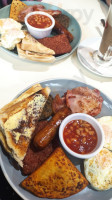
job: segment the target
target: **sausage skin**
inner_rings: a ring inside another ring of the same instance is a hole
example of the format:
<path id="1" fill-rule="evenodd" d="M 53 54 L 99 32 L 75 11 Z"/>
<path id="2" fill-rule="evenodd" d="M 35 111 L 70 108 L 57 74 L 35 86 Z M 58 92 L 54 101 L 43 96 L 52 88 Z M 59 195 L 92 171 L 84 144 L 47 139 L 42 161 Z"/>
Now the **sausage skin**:
<path id="1" fill-rule="evenodd" d="M 58 130 L 59 126 L 64 118 L 68 116 L 70 113 L 71 115 L 71 110 L 69 108 L 65 107 L 61 109 L 52 117 L 52 118 L 48 123 L 41 131 L 36 134 L 33 140 L 33 143 L 35 147 L 43 149 L 44 148 L 50 143 L 56 134 Z"/>

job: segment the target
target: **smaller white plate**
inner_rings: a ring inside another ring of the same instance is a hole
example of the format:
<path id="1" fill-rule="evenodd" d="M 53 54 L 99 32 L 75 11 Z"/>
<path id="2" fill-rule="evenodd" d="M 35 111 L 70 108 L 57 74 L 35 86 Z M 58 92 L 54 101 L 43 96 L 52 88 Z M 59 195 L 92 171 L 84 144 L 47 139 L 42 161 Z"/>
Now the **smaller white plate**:
<path id="1" fill-rule="evenodd" d="M 93 73 L 99 75 L 99 76 L 108 77 L 112 77 L 112 65 L 108 66 L 110 67 L 105 67 L 99 66 L 96 64 L 94 62 L 92 59 L 91 53 L 94 51 L 99 49 L 100 41 L 101 43 L 101 38 L 88 38 L 83 41 L 82 41 L 78 47 L 77 51 L 77 55 L 80 62 L 84 67 Z M 82 49 L 84 53 L 84 57 L 81 53 L 81 51 Z M 91 65 L 91 62 L 90 61 L 93 61 Z"/>

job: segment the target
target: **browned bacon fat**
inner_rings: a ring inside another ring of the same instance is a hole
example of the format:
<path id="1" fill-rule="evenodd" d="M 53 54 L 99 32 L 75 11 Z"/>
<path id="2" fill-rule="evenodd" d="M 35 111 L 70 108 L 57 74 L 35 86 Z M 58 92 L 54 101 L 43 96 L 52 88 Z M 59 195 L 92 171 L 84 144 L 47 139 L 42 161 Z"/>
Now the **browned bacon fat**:
<path id="1" fill-rule="evenodd" d="M 66 106 L 66 100 L 65 96 L 61 97 L 60 96 L 58 93 L 53 100 L 52 105 L 52 107 L 53 113 L 57 113 L 60 109 Z"/>
<path id="2" fill-rule="evenodd" d="M 100 95 L 100 94 L 99 90 L 95 89 L 90 89 L 87 87 L 78 87 L 71 90 L 68 90 L 65 96 L 65 97 L 60 98 L 62 97 L 56 95 L 56 96 L 53 101 L 52 105 L 53 109 L 54 114 L 55 113 L 61 108 L 66 105 L 71 109 L 72 113 L 77 113 L 79 112 L 88 114 L 92 116 L 94 116 L 98 115 L 101 111 L 103 99 Z"/>
<path id="3" fill-rule="evenodd" d="M 62 13 L 61 12 L 60 10 L 46 10 L 44 6 L 40 4 L 37 5 L 29 6 L 28 6 L 22 10 L 20 12 L 18 17 L 19 21 L 20 22 L 24 22 L 24 19 L 27 14 L 34 11 L 41 11 L 46 12 L 53 16 L 56 16 Z"/>

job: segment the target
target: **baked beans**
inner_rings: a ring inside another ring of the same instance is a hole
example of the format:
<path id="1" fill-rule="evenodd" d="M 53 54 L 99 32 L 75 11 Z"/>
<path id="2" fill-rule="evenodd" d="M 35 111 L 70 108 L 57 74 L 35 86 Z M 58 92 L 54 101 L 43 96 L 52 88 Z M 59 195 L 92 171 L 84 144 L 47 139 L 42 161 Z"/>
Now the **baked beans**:
<path id="1" fill-rule="evenodd" d="M 46 28 L 51 26 L 52 24 L 52 20 L 47 16 L 39 14 L 35 14 L 30 16 L 29 16 L 27 20 L 30 25 L 36 28 Z"/>
<path id="2" fill-rule="evenodd" d="M 87 154 L 91 152 L 96 146 L 97 142 L 97 134 L 95 130 L 91 124 L 83 120 L 79 120 L 81 119 L 77 120 L 73 120 L 68 123 L 65 127 L 63 133 L 63 137 L 66 144 L 71 150 L 77 153 L 82 154 Z"/>

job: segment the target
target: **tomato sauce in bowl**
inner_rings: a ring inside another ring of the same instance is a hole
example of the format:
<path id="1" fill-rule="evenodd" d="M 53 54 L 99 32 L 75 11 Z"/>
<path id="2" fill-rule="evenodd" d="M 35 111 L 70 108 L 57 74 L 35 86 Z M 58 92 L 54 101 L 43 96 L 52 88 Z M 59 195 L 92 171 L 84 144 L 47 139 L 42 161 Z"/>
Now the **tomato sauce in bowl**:
<path id="1" fill-rule="evenodd" d="M 66 124 L 66 125 L 63 131 L 63 135 L 64 141 L 69 148 L 73 151 L 79 154 L 87 154 L 93 151 L 97 144 L 97 135 L 96 131 L 91 124 L 86 121 L 85 121 L 81 119 L 76 119 L 78 120 L 73 120 Z"/>
<path id="2" fill-rule="evenodd" d="M 96 155 L 100 152 L 104 145 L 104 133 L 103 129 L 99 123 L 98 120 L 91 116 L 87 114 L 83 113 L 75 113 L 71 114 L 63 120 L 59 128 L 59 138 L 62 145 L 65 150 L 71 155 L 78 158 L 83 159 L 87 159 L 92 157 Z"/>
<path id="3" fill-rule="evenodd" d="M 42 29 L 50 27 L 52 25 L 52 21 L 48 16 L 40 14 L 34 14 L 30 16 L 29 16 L 27 20 L 28 23 L 32 26 L 36 28 L 42 28 Z"/>
<path id="4" fill-rule="evenodd" d="M 49 14 L 45 12 L 39 11 L 34 11 L 29 13 L 25 16 L 25 17 L 24 21 L 28 31 L 34 38 L 39 39 L 40 39 L 50 36 L 50 35 L 55 24 L 55 19 Z"/>

